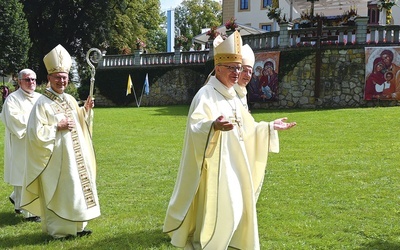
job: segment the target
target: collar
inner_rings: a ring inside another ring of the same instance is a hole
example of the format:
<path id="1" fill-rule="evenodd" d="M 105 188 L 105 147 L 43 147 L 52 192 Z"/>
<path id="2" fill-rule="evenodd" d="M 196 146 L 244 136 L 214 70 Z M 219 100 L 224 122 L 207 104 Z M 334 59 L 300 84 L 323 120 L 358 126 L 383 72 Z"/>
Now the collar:
<path id="1" fill-rule="evenodd" d="M 225 98 L 230 100 L 234 98 L 236 95 L 235 89 L 233 87 L 229 88 L 228 88 L 214 76 L 211 76 L 207 84 L 205 85 L 209 85 L 214 88 L 225 97 Z"/>

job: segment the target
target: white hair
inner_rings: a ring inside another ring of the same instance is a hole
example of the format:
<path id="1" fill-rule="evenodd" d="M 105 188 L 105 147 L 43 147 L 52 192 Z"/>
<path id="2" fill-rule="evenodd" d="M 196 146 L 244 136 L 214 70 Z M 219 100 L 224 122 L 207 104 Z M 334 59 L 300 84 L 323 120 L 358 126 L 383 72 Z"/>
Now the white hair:
<path id="1" fill-rule="evenodd" d="M 29 69 L 25 69 L 21 70 L 18 74 L 18 79 L 20 80 L 22 79 L 24 75 L 29 74 L 34 74 L 36 77 L 36 74 L 33 70 Z"/>

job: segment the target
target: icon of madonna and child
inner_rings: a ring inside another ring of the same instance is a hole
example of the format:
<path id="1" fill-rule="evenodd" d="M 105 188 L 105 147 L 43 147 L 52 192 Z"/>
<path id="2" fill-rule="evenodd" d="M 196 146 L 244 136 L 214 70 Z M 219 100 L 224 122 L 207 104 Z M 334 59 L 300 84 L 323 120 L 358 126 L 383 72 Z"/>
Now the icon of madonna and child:
<path id="1" fill-rule="evenodd" d="M 366 48 L 365 54 L 366 58 L 366 73 L 364 95 L 364 100 L 400 100 L 400 55 L 399 57 L 400 47 L 376 47 L 374 48 Z"/>
<path id="2" fill-rule="evenodd" d="M 255 54 L 255 61 L 254 70 L 252 78 L 247 86 L 248 94 L 248 99 L 249 103 L 274 101 L 278 100 L 278 80 L 279 58 L 279 52 L 269 52 L 265 53 Z"/>

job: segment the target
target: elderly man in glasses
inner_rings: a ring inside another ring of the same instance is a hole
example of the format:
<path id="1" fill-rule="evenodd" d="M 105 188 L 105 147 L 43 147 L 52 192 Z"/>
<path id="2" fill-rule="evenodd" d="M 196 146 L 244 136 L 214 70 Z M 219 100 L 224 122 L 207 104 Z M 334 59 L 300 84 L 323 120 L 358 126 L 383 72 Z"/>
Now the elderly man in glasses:
<path id="1" fill-rule="evenodd" d="M 260 249 L 257 223 L 256 204 L 262 185 L 269 151 L 278 152 L 279 148 L 277 130 L 284 130 L 293 127 L 296 123 L 286 123 L 284 118 L 278 119 L 272 122 L 263 122 L 257 123 L 240 101 L 233 87 L 237 83 L 242 67 L 242 41 L 240 35 L 237 31 L 224 40 L 219 36 L 214 41 L 214 48 L 215 76 L 210 76 L 206 84 L 198 92 L 193 99 L 189 111 L 181 161 L 175 186 L 168 208 L 163 229 L 171 238 L 171 243 L 177 247 L 188 249 Z"/>
<path id="2" fill-rule="evenodd" d="M 36 73 L 30 69 L 22 69 L 18 75 L 18 82 L 19 88 L 8 96 L 5 101 L 1 114 L 2 120 L 5 125 L 4 176 L 5 182 L 15 187 L 12 193 L 9 197 L 9 200 L 13 203 L 15 212 L 23 214 L 25 220 L 38 222 L 40 221 L 40 217 L 34 215 L 25 210 L 21 209 L 21 196 L 24 172 L 26 160 L 26 138 L 27 122 L 33 106 L 41 95 L 35 91 L 36 87 Z"/>

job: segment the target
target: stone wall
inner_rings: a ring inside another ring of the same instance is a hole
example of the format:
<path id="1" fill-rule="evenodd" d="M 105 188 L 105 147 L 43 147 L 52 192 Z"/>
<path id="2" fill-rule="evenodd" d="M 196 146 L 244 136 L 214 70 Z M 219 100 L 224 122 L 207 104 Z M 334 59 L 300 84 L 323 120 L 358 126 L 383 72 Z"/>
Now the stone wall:
<path id="1" fill-rule="evenodd" d="M 204 71 L 204 66 L 200 67 L 186 67 L 169 67 L 169 70 L 148 69 L 149 76 L 155 76 L 150 79 L 150 91 L 149 95 L 142 95 L 140 102 L 140 106 L 156 106 L 175 105 L 190 104 L 192 99 L 200 87 L 203 86 L 206 78 L 206 74 Z M 104 96 L 98 88 L 96 88 L 96 106 L 101 106 L 105 107 L 114 106 L 118 106 L 113 102 Z M 133 97 L 129 99 L 133 100 L 126 105 L 130 106 L 135 106 L 136 102 Z M 140 100 L 140 93 L 138 93 L 137 99 Z M 132 70 L 128 71 L 132 73 Z M 128 77 L 124 77 L 125 80 Z"/>
<path id="2" fill-rule="evenodd" d="M 322 51 L 322 60 L 320 76 L 320 94 L 318 98 L 314 98 L 315 82 L 315 69 L 316 65 L 315 52 L 306 57 L 294 67 L 292 71 L 279 80 L 279 100 L 274 102 L 258 103 L 253 104 L 252 108 L 341 108 L 371 106 L 393 106 L 399 103 L 396 101 L 365 101 L 363 98 L 364 94 L 365 74 L 365 48 L 341 49 L 339 48 Z M 284 60 L 279 63 L 284 64 Z"/>
<path id="3" fill-rule="evenodd" d="M 190 104 L 192 99 L 200 87 L 204 85 L 205 79 L 205 75 L 196 71 L 182 67 L 183 68 L 176 68 L 169 71 L 163 75 L 155 82 L 151 85 L 150 92 L 148 96 L 143 96 L 142 101 L 142 106 L 156 106 L 167 105 Z"/>
<path id="4" fill-rule="evenodd" d="M 292 69 L 279 79 L 279 101 L 256 103 L 252 105 L 252 109 L 284 108 L 300 108 L 304 109 L 329 108 L 342 108 L 376 106 L 393 106 L 398 105 L 398 101 L 367 101 L 363 100 L 365 77 L 365 52 L 364 47 L 358 48 L 354 46 L 353 48 L 340 48 L 325 50 L 322 53 L 321 77 L 320 94 L 318 98 L 314 98 L 315 82 L 315 68 L 316 64 L 315 51 L 311 50 L 302 60 L 293 65 Z M 142 97 L 141 106 L 156 106 L 190 104 L 193 97 L 198 90 L 204 83 L 207 76 L 206 65 L 202 68 L 191 68 L 183 65 L 174 67 L 164 71 L 150 82 L 150 95 Z M 101 106 L 114 106 L 112 102 L 103 97 L 100 92 L 96 92 L 96 105 Z M 281 52 L 281 58 L 280 65 L 286 64 L 284 63 Z M 148 74 L 156 74 L 157 70 L 153 72 Z M 129 105 L 136 105 L 134 102 Z"/>

